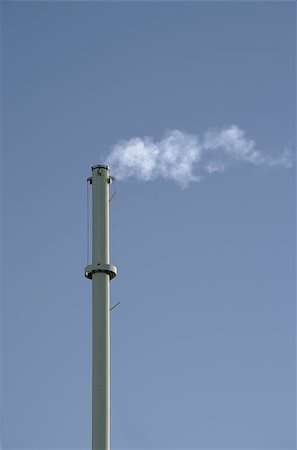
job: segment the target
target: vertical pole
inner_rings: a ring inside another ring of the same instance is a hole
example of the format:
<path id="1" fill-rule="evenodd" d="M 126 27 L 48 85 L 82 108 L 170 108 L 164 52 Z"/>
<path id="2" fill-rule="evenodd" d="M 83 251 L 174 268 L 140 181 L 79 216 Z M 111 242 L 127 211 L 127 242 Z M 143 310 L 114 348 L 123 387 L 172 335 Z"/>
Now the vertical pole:
<path id="1" fill-rule="evenodd" d="M 109 331 L 110 325 L 109 316 L 110 302 L 109 277 L 107 273 L 101 272 L 96 272 L 92 278 L 92 317 L 93 351 L 92 378 L 92 446 L 93 450 L 110 450 L 110 338 Z M 109 264 L 109 185 L 108 183 L 109 173 L 108 169 L 99 167 L 92 170 L 92 265 L 96 265 L 102 263 Z"/>
<path id="2" fill-rule="evenodd" d="M 92 265 L 85 268 L 85 275 L 92 280 L 92 450 L 110 450 L 110 281 L 116 274 L 116 268 L 110 264 L 109 257 L 109 185 L 111 180 L 108 167 L 100 165 L 92 167 L 92 176 L 90 180 L 92 184 Z"/>

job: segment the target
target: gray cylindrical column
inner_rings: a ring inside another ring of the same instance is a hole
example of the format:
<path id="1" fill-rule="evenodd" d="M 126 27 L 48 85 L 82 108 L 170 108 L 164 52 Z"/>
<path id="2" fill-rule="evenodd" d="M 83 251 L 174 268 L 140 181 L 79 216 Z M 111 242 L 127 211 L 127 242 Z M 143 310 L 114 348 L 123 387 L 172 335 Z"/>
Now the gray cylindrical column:
<path id="1" fill-rule="evenodd" d="M 88 179 L 92 185 L 92 264 L 85 268 L 85 276 L 92 280 L 92 450 L 110 450 L 110 280 L 116 276 L 117 272 L 117 268 L 109 263 L 109 185 L 111 181 L 108 166 L 97 165 L 92 167 L 92 177 Z"/>
<path id="2" fill-rule="evenodd" d="M 110 450 L 110 311 L 110 291 L 109 286 L 110 280 L 110 276 L 107 272 L 94 270 L 92 277 L 92 365 L 92 450 Z M 109 169 L 105 166 L 94 166 L 92 169 L 92 267 L 101 267 L 109 265 Z"/>

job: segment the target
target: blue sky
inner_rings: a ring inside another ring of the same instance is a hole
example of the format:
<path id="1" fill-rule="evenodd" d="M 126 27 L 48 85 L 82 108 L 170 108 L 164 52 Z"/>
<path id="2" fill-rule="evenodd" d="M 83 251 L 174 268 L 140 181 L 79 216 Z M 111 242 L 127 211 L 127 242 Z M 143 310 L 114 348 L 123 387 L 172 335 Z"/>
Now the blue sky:
<path id="1" fill-rule="evenodd" d="M 266 158 L 277 158 L 286 149 L 295 152 L 295 50 L 296 2 L 25 2 L 3 1 L 2 6 L 2 208 L 3 280 L 1 312 L 1 440 L 3 449 L 88 449 L 91 444 L 91 283 L 82 276 L 86 260 L 86 181 L 92 165 L 105 161 L 117 142 L 149 136 L 154 144 L 163 140 L 165 130 L 176 130 L 198 137 L 201 143 L 207 129 L 223 130 L 235 124 Z M 295 304 L 295 169 L 280 165 L 252 164 L 241 160 L 184 188 L 171 178 L 158 177 L 144 182 L 132 176 L 112 184 L 117 193 L 111 209 L 112 262 L 118 266 L 119 275 L 112 283 L 112 302 L 122 301 L 111 317 L 112 449 L 214 449 L 292 450 L 296 449 Z"/>

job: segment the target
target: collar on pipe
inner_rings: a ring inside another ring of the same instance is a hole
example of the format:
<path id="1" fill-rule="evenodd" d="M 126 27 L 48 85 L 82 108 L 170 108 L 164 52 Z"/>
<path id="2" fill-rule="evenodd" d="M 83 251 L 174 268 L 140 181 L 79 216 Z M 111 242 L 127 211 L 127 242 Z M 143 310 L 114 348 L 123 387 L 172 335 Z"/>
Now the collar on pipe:
<path id="1" fill-rule="evenodd" d="M 85 271 L 85 275 L 88 279 L 92 279 L 93 274 L 102 272 L 107 274 L 110 276 L 110 280 L 111 280 L 116 277 L 117 273 L 117 269 L 116 266 L 108 264 L 98 263 L 98 264 L 86 266 Z"/>

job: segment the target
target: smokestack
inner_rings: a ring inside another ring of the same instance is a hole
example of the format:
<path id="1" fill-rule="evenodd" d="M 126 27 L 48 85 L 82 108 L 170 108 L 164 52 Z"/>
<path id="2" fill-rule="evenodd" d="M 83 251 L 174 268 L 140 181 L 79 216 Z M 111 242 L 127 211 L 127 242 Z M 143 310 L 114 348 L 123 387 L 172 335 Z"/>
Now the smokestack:
<path id="1" fill-rule="evenodd" d="M 97 165 L 92 167 L 92 175 L 88 180 L 92 186 L 92 264 L 85 268 L 85 276 L 92 280 L 92 450 L 110 450 L 110 280 L 116 276 L 117 270 L 115 266 L 110 265 L 109 254 L 109 186 L 112 180 L 109 171 L 109 167 L 104 165 Z"/>

